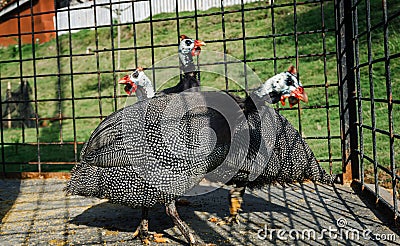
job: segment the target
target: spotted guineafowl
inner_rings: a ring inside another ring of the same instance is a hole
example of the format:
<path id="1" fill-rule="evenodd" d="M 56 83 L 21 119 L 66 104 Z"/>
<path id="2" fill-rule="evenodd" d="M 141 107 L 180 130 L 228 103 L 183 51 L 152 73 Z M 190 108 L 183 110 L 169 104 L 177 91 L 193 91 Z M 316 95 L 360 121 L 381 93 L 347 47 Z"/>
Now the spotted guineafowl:
<path id="1" fill-rule="evenodd" d="M 270 183 L 278 182 L 285 183 L 310 179 L 315 181 L 326 182 L 333 179 L 320 168 L 308 147 L 294 128 L 289 124 L 285 118 L 269 107 L 264 105 L 265 95 L 259 92 L 244 100 L 221 92 L 197 92 L 173 94 L 142 101 L 117 111 L 105 119 L 93 133 L 81 152 L 81 162 L 73 168 L 66 190 L 70 194 L 106 198 L 113 202 L 135 207 L 142 206 L 142 220 L 134 235 L 139 237 L 147 244 L 151 235 L 148 231 L 148 208 L 158 203 L 166 204 L 167 212 L 190 244 L 196 244 L 202 242 L 179 217 L 175 207 L 175 199 L 189 190 L 207 175 L 212 174 L 209 178 L 229 180 L 237 186 L 231 193 L 231 221 L 236 219 L 245 186 L 257 187 Z M 162 241 L 162 239 L 153 234 L 155 240 Z M 296 156 L 290 156 L 289 152 L 296 152 Z"/>
<path id="2" fill-rule="evenodd" d="M 235 98 L 246 115 L 247 121 L 242 121 L 236 128 L 235 137 L 241 137 L 241 132 L 250 133 L 250 146 L 244 162 L 240 167 L 239 172 L 227 183 L 235 186 L 229 193 L 229 199 L 230 215 L 225 221 L 218 221 L 218 224 L 238 223 L 238 215 L 243 201 L 243 197 L 246 187 L 253 188 L 260 188 L 269 184 L 279 183 L 280 185 L 308 180 L 325 184 L 332 184 L 340 181 L 338 176 L 328 174 L 318 163 L 312 151 L 296 129 L 289 123 L 287 119 L 276 111 L 264 105 L 265 101 L 262 94 L 252 93 L 252 95 L 244 99 Z"/>
<path id="3" fill-rule="evenodd" d="M 227 94 L 222 92 L 184 92 L 177 94 L 173 94 L 138 102 L 115 112 L 102 121 L 92 134 L 81 151 L 80 162 L 71 170 L 71 178 L 67 184 L 66 189 L 68 194 L 105 198 L 112 202 L 134 207 L 142 206 L 142 220 L 134 235 L 140 237 L 144 243 L 149 243 L 151 236 L 148 230 L 148 208 L 158 203 L 165 204 L 167 213 L 188 241 L 192 244 L 202 242 L 195 234 L 191 233 L 187 225 L 180 219 L 175 207 L 175 199 L 189 190 L 203 179 L 205 175 L 221 165 L 227 157 L 231 140 L 231 136 L 238 122 L 243 120 L 244 116 L 240 116 L 241 110 Z M 152 239 L 159 241 L 164 241 L 155 234 Z"/>

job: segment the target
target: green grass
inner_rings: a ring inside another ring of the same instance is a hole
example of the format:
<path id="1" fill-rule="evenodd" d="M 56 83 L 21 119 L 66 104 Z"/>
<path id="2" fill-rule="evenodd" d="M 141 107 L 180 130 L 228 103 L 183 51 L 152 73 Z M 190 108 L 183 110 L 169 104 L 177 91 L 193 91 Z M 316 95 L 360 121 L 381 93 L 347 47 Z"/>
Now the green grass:
<path id="1" fill-rule="evenodd" d="M 123 89 L 115 83 L 125 72 L 113 72 L 113 67 L 117 70 L 117 51 L 112 52 L 110 48 L 117 46 L 117 30 L 115 26 L 111 37 L 111 28 L 98 28 L 97 35 L 98 44 L 96 48 L 96 32 L 92 30 L 83 30 L 75 34 L 59 36 L 58 44 L 56 39 L 44 44 L 36 45 L 22 45 L 21 52 L 14 46 L 0 49 L 0 78 L 17 77 L 13 79 L 1 79 L 1 86 L 3 99 L 8 80 L 16 89 L 20 76 L 37 76 L 28 80 L 30 85 L 37 88 L 37 99 L 50 99 L 59 97 L 81 97 L 114 96 L 114 89 L 118 95 L 124 95 Z M 293 35 L 253 39 L 252 37 L 272 34 L 272 20 L 270 10 L 256 9 L 244 13 L 244 26 L 242 26 L 241 12 L 228 12 L 224 17 L 226 33 L 226 39 L 240 39 L 226 42 L 227 54 L 238 59 L 244 59 L 242 27 L 245 31 L 246 59 L 274 58 L 274 42 L 277 57 L 296 56 L 295 44 L 296 40 Z M 325 46 L 327 52 L 335 52 L 336 46 L 333 2 L 327 2 L 322 5 L 311 3 L 297 6 L 297 32 L 321 30 L 321 9 L 323 9 L 325 27 L 330 31 L 325 33 L 325 44 L 320 33 L 298 35 L 298 55 L 322 54 Z M 324 56 L 303 57 L 299 59 L 299 75 L 302 82 L 307 88 L 310 102 L 301 106 L 322 106 L 328 101 L 330 105 L 338 105 L 336 55 L 328 55 L 326 59 L 326 82 L 324 72 Z M 137 64 L 135 64 L 134 33 L 138 47 L 151 46 L 151 23 L 142 23 L 134 26 L 130 25 L 121 26 L 121 49 L 121 70 L 132 70 L 137 66 L 150 67 L 152 63 L 152 48 L 141 48 L 137 50 Z M 327 109 L 309 109 L 281 111 L 295 127 L 299 127 L 298 116 L 299 112 L 301 117 L 302 134 L 306 137 L 322 137 L 327 136 L 329 122 L 331 136 L 340 136 L 339 112 L 337 107 L 331 107 L 327 121 Z M 162 47 L 164 44 L 177 44 L 177 20 L 162 20 L 166 18 L 175 17 L 175 13 L 164 13 L 153 17 L 154 45 L 161 46 L 154 49 L 154 63 L 165 63 L 166 59 L 176 60 L 177 46 Z M 101 119 L 77 119 L 75 128 L 71 120 L 64 121 L 61 128 L 57 121 L 39 130 L 39 140 L 45 142 L 69 142 L 74 140 L 74 128 L 77 141 L 85 142 Z M 116 110 L 114 99 L 87 99 L 74 101 L 75 116 L 105 116 Z M 198 34 L 200 39 L 207 41 L 222 39 L 221 14 L 198 17 Z M 297 63 L 294 58 L 276 60 L 277 71 L 272 60 L 248 62 L 247 64 L 263 81 L 277 72 L 284 71 L 291 64 Z M 331 139 L 329 150 L 327 139 L 308 139 L 307 141 L 318 159 L 329 159 L 329 151 L 334 159 L 341 158 L 340 139 Z M 292 33 L 294 25 L 293 6 L 274 8 L 275 33 L 281 34 Z M 41 146 L 41 161 L 74 161 L 74 149 L 69 146 Z M 55 117 L 60 109 L 65 116 L 72 117 L 73 111 L 72 100 L 60 102 L 40 102 L 37 104 L 39 117 Z M 15 162 L 36 161 L 37 147 L 19 146 L 17 154 L 14 146 L 5 145 L 5 160 Z M 4 142 L 8 143 L 23 142 L 23 134 L 26 142 L 37 142 L 36 129 L 4 129 Z M 374 63 L 373 68 L 373 78 L 376 98 L 386 98 L 384 63 Z M 400 53 L 400 25 L 397 17 L 389 26 L 389 48 L 391 54 Z M 377 160 L 384 166 L 389 167 L 389 139 L 377 132 Z M 225 90 L 225 77 L 217 74 L 203 72 L 201 75 L 202 85 Z M 384 51 L 382 30 L 378 28 L 372 34 L 372 48 L 373 60 L 383 56 Z M 223 42 L 209 42 L 201 54 L 200 63 L 211 59 L 223 61 L 222 57 L 207 55 L 207 52 L 223 52 Z M 387 130 L 387 104 L 376 102 L 375 111 L 377 127 Z M 399 63 L 396 58 L 391 65 L 393 95 L 397 100 L 400 94 Z M 197 36 L 194 18 L 179 19 L 180 33 L 193 37 Z M 368 69 L 362 68 L 361 73 L 361 88 L 363 97 L 369 97 Z M 372 0 L 372 24 L 378 23 L 381 18 L 380 1 Z M 152 72 L 148 71 L 149 76 L 161 89 L 176 83 L 177 77 L 161 83 L 164 78 L 160 76 L 152 77 Z M 372 157 L 372 134 L 365 129 L 364 134 L 365 153 Z M 365 124 L 371 125 L 371 103 L 363 102 L 363 119 Z M 360 63 L 367 62 L 367 40 L 362 39 L 360 43 Z M 399 106 L 395 105 L 394 118 L 395 132 L 399 133 Z M 242 68 L 232 65 L 228 65 L 228 74 L 243 75 Z M 98 49 L 98 55 L 72 56 L 86 53 L 87 48 Z M 32 60 L 4 63 L 4 61 L 18 60 L 20 55 L 25 59 L 33 58 L 33 52 L 36 59 L 35 65 Z M 264 1 L 244 5 L 248 9 L 266 5 Z M 7 166 L 8 170 L 26 170 L 26 165 Z M 333 162 L 333 171 L 337 173 L 341 171 L 341 162 Z M 397 1 L 388 1 L 391 11 L 400 7 Z M 359 28 L 361 33 L 365 28 L 365 18 L 360 18 Z M 199 14 L 220 12 L 218 8 L 198 12 Z M 229 88 L 241 88 L 232 80 L 228 80 Z M 365 9 L 362 2 L 359 7 L 359 15 L 364 17 Z M 396 140 L 396 163 L 399 163 L 399 144 Z M 259 81 L 249 81 L 249 88 L 258 87 Z M 125 98 L 116 101 L 117 108 L 123 107 Z M 226 7 L 227 11 L 240 10 L 241 6 Z M 194 13 L 182 12 L 179 16 L 188 16 Z M 317 87 L 325 82 L 328 86 L 325 93 L 325 87 Z M 366 169 L 371 169 L 371 163 L 366 163 Z M 62 55 L 60 59 L 50 58 Z M 328 169 L 328 163 L 322 163 Z M 285 1 L 275 1 L 279 4 Z"/>

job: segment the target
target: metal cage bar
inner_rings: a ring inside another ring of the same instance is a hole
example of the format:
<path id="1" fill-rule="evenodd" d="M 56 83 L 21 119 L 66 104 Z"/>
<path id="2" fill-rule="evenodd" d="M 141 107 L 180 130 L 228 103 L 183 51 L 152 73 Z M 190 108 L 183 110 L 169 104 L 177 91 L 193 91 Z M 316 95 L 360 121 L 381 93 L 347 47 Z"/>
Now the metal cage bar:
<path id="1" fill-rule="evenodd" d="M 342 154 L 344 178 L 345 181 L 349 181 L 359 178 L 359 163 L 357 153 L 357 144 L 358 146 L 356 123 L 357 121 L 356 116 L 355 91 L 354 58 L 353 52 L 354 52 L 352 37 L 353 39 L 353 30 L 351 6 L 351 2 L 338 0 L 339 1 L 335 1 L 336 13 L 336 31 L 337 53 L 339 89 L 341 136 Z"/>
<path id="2" fill-rule="evenodd" d="M 220 10 L 221 8 L 221 26 L 222 34 L 223 40 L 222 38 L 223 45 L 224 63 L 224 67 L 225 85 L 225 90 L 229 90 L 228 70 L 227 63 L 227 46 L 225 22 L 225 12 L 224 3 L 225 2 L 221 1 Z"/>
<path id="3" fill-rule="evenodd" d="M 3 122 L 3 118 L 2 116 L 1 118 L 0 127 L 1 152 L 2 170 L 2 176 L 5 176 L 6 174 L 6 169 L 5 150 L 5 144 L 4 135 Z M 0 66 L 0 95 L 2 95 L 3 91 L 2 92 L 1 84 L 3 80 L 1 74 L 1 63 Z M 3 105 L 2 101 L 1 100 L 0 107 L 0 114 L 3 116 Z"/>
<path id="4" fill-rule="evenodd" d="M 371 114 L 372 137 L 373 151 L 373 158 L 374 172 L 375 188 L 375 192 L 378 197 L 380 196 L 379 192 L 378 179 L 378 170 L 377 155 L 376 148 L 377 150 L 376 141 L 376 128 L 375 97 L 375 93 L 373 76 L 372 53 L 371 27 L 370 18 L 371 13 L 370 6 L 370 1 L 368 0 L 366 2 L 366 11 L 365 15 L 367 32 L 367 37 L 368 59 L 368 66 L 369 84 L 370 92 Z"/>
<path id="5" fill-rule="evenodd" d="M 398 11 L 389 16 L 387 1 L 382 1 L 379 7 L 376 2 L 369 0 L 354 0 L 349 7 L 352 12 L 352 17 L 354 33 L 351 39 L 354 43 L 355 64 L 353 68 L 355 72 L 357 87 L 357 94 L 356 98 L 357 102 L 358 120 L 357 124 L 359 140 L 358 154 L 360 163 L 360 175 L 359 180 L 353 180 L 358 191 L 373 201 L 373 203 L 397 223 L 399 223 L 398 193 L 399 189 L 398 184 L 400 177 L 397 173 L 396 162 L 395 144 L 399 137 L 394 130 L 394 123 L 396 119 L 394 116 L 394 107 L 399 101 L 394 99 L 392 83 L 392 73 L 391 60 L 399 57 L 390 53 L 389 23 L 394 23 L 399 16 Z M 381 186 L 382 178 L 387 174 L 390 178 L 390 185 L 386 188 L 391 188 L 393 194 L 387 195 Z M 383 129 L 378 117 L 381 117 L 382 104 L 386 105 L 387 113 L 387 129 Z M 382 95 L 382 90 L 376 87 L 377 74 L 384 76 L 385 96 Z M 383 54 L 377 56 L 373 49 L 377 46 L 375 40 L 379 37 L 383 44 Z M 375 11 L 371 8 L 381 8 L 381 19 L 375 19 L 372 23 L 372 16 Z M 388 160 L 381 160 L 382 145 L 386 145 L 385 150 L 387 149 L 389 156 Z M 366 46 L 366 59 L 362 57 L 360 45 Z M 372 178 L 372 186 L 370 183 L 371 175 L 366 173 L 371 164 L 373 168 Z M 363 118 L 366 113 L 366 118 L 370 118 L 370 123 Z M 383 64 L 384 72 L 380 72 L 379 69 Z M 369 148 L 365 147 L 368 143 L 372 146 Z M 387 143 L 384 139 L 388 139 Z"/>
<path id="6" fill-rule="evenodd" d="M 33 69 L 33 73 L 34 77 L 33 76 L 34 86 L 34 90 L 35 118 L 36 118 L 35 122 L 36 134 L 37 149 L 38 169 L 39 174 L 41 171 L 41 155 L 39 130 L 38 111 L 38 101 L 37 103 L 38 98 L 37 83 L 36 76 L 37 72 L 36 61 L 35 56 L 36 58 L 35 51 L 35 42 L 36 44 L 35 35 L 35 28 L 33 16 L 33 3 L 34 2 L 30 1 L 31 8 L 30 9 L 31 30 L 32 30 L 31 40 Z"/>
<path id="7" fill-rule="evenodd" d="M 355 39 L 354 43 L 355 55 L 356 79 L 357 89 L 358 123 L 359 146 L 360 164 L 360 180 L 362 184 L 364 181 L 364 145 L 363 124 L 363 101 L 361 100 L 362 96 L 361 83 L 361 74 L 359 65 L 360 63 L 359 52 L 360 54 L 360 47 L 359 40 Z M 354 36 L 357 37 L 358 35 L 358 9 L 356 4 L 353 12 L 354 28 Z"/>
<path id="8" fill-rule="evenodd" d="M 329 102 L 329 93 L 328 89 L 330 85 L 329 86 L 327 75 L 327 57 L 326 36 L 326 29 L 324 13 L 324 7 L 323 2 L 320 3 L 321 19 L 321 23 L 322 33 L 321 33 L 323 49 L 324 79 L 325 104 L 326 114 L 327 133 L 328 155 L 329 167 L 331 174 L 333 171 L 333 166 L 332 168 L 333 163 L 332 154 L 332 150 L 331 123 L 331 118 L 329 110 L 332 108 Z"/>
<path id="9" fill-rule="evenodd" d="M 76 126 L 75 105 L 74 79 L 73 74 L 74 74 L 73 65 L 73 59 L 72 55 L 73 55 L 72 49 L 73 48 L 69 47 L 69 64 L 71 76 L 70 75 L 71 95 L 71 107 L 72 111 L 73 129 L 73 141 L 74 161 L 77 162 L 78 160 L 77 137 L 76 136 Z M 60 126 L 60 131 L 62 131 L 62 121 L 61 117 L 65 117 L 63 115 L 61 104 L 61 99 L 62 97 L 60 95 L 59 102 L 59 114 L 60 118 L 59 122 L 60 122 L 59 128 Z M 71 18 L 69 10 L 68 12 L 68 24 L 70 28 L 71 26 Z M 58 49 L 57 50 L 57 56 L 59 53 L 59 41 L 58 36 L 57 34 L 57 39 L 56 41 Z M 72 43 L 71 32 L 69 32 L 69 44 L 71 45 Z M 61 69 L 60 60 L 58 57 L 57 62 L 59 66 L 59 72 L 61 72 Z M 58 76 L 58 81 L 60 84 L 62 80 L 60 76 Z M 60 135 L 60 140 L 61 144 L 63 142 L 62 135 Z M 70 4 L 68 4 L 68 8 L 70 8 Z"/>
<path id="10" fill-rule="evenodd" d="M 394 220 L 398 219 L 400 215 L 400 211 L 398 207 L 397 192 L 397 185 L 398 177 L 396 174 L 396 169 L 394 143 L 395 140 L 394 135 L 393 102 L 392 83 L 391 76 L 390 61 L 389 56 L 390 58 L 389 42 L 388 15 L 388 11 L 387 0 L 382 1 L 384 28 L 383 26 L 384 38 L 384 46 L 385 68 L 386 89 L 388 104 L 387 102 L 388 112 L 388 125 L 390 136 L 390 176 L 391 176 L 393 195 L 392 193 L 393 201 L 393 205 L 395 214 L 394 215 Z"/>
<path id="11" fill-rule="evenodd" d="M 247 58 L 246 39 L 246 34 L 245 21 L 244 2 L 245 1 L 241 0 L 241 22 L 242 40 L 243 58 L 244 62 L 243 63 L 243 68 L 245 79 L 245 91 L 248 91 L 248 83 L 247 68 L 247 64 L 246 62 Z"/>

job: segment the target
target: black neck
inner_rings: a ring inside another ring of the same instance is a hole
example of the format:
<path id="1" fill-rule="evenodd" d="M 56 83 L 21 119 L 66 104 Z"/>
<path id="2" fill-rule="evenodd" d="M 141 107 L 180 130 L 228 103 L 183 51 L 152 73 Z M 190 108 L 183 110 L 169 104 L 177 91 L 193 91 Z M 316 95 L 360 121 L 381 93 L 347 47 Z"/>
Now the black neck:
<path id="1" fill-rule="evenodd" d="M 193 57 L 191 53 L 187 53 L 189 54 L 180 54 L 180 66 L 182 71 L 186 74 L 187 73 L 193 72 L 197 70 L 195 65 L 193 61 Z"/>

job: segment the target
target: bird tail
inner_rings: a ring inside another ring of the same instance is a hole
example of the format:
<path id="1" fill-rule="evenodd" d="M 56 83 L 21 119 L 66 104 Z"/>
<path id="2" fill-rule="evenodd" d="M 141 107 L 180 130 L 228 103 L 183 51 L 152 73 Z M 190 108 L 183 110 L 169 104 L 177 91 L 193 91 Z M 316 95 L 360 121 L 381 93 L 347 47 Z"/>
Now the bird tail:
<path id="1" fill-rule="evenodd" d="M 71 177 L 66 186 L 63 190 L 65 191 L 67 195 L 76 195 L 96 197 L 102 197 L 99 186 L 101 175 L 102 169 L 98 167 L 89 165 L 82 162 L 74 166 L 71 172 Z"/>
<path id="2" fill-rule="evenodd" d="M 314 182 L 319 182 L 319 183 L 331 185 L 335 183 L 340 183 L 341 181 L 339 176 L 334 174 L 330 174 L 325 171 L 316 159 L 313 153 L 305 141 L 303 139 L 303 145 L 306 152 L 308 156 L 310 166 L 307 169 L 308 173 L 307 178 L 311 179 Z"/>
<path id="3" fill-rule="evenodd" d="M 315 182 L 319 182 L 319 183 L 331 185 L 335 183 L 340 183 L 340 179 L 338 175 L 333 174 L 329 174 L 315 161 L 317 164 L 317 168 L 316 166 L 317 173 L 313 174 L 311 180 Z"/>

